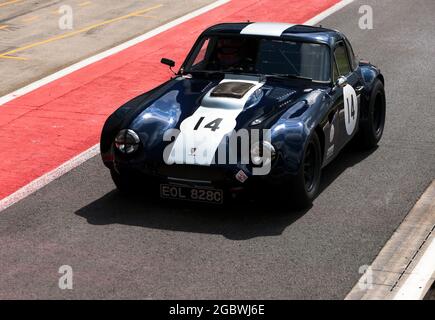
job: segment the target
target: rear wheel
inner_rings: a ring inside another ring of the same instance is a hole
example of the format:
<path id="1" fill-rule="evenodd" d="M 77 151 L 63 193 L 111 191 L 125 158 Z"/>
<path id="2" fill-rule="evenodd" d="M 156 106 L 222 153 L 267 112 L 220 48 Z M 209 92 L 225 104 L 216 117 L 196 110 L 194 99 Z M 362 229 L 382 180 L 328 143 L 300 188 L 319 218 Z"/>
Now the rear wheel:
<path id="1" fill-rule="evenodd" d="M 360 140 L 364 148 L 369 149 L 373 148 L 377 145 L 381 138 L 384 130 L 386 111 L 386 104 L 384 87 L 382 82 L 378 79 L 375 81 L 370 99 L 366 112 L 366 116 L 365 119 L 361 120 L 360 127 Z"/>
<path id="2" fill-rule="evenodd" d="M 291 187 L 292 187 L 291 191 L 294 196 L 295 207 L 300 208 L 305 208 L 311 205 L 319 190 L 321 173 L 321 148 L 319 139 L 316 133 L 314 132 L 306 146 L 302 163 L 298 175 L 292 180 Z"/>

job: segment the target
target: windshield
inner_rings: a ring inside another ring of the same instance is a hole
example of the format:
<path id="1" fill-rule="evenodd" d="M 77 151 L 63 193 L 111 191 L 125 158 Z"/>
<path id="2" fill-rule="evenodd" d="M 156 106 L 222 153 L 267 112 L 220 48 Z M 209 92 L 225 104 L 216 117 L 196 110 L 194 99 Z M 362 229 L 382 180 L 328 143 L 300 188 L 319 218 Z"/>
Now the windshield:
<path id="1" fill-rule="evenodd" d="M 326 45 L 303 42 L 296 42 L 266 38 L 235 36 L 231 37 L 227 36 L 212 36 L 203 38 L 194 49 L 192 54 L 184 67 L 184 72 L 220 72 L 257 74 L 272 75 L 287 75 L 308 78 L 319 81 L 330 81 L 330 68 L 329 49 Z"/>

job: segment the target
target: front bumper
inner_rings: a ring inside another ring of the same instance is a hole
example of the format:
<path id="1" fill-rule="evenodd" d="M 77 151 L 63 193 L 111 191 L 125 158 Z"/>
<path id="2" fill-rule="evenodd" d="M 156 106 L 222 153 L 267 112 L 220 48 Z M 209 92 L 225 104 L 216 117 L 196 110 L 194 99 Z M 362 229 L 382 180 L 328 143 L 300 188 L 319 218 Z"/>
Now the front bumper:
<path id="1" fill-rule="evenodd" d="M 122 175 L 130 176 L 141 184 L 142 181 L 155 184 L 164 183 L 194 187 L 210 187 L 224 190 L 225 198 L 231 198 L 242 197 L 245 195 L 265 195 L 270 192 L 275 193 L 283 188 L 283 184 L 285 179 L 288 175 L 280 173 L 275 166 L 268 175 L 259 176 L 253 175 L 249 166 L 241 164 L 231 165 L 213 165 L 209 166 L 191 165 L 169 165 L 162 163 L 155 163 L 143 162 L 139 163 L 132 161 L 117 161 L 115 160 L 105 164 L 110 168 L 116 171 Z M 243 172 L 242 176 L 246 179 L 240 179 L 240 172 Z"/>

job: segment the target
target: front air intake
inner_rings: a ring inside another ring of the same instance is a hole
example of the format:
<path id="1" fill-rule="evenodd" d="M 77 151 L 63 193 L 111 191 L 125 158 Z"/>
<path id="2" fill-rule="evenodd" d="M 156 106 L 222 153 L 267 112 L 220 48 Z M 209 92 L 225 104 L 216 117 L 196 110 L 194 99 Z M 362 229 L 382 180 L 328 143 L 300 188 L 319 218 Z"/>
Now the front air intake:
<path id="1" fill-rule="evenodd" d="M 214 88 L 210 94 L 211 97 L 219 97 L 234 98 L 239 99 L 243 98 L 248 91 L 255 86 L 251 83 L 241 82 L 223 82 L 225 83 L 221 83 Z"/>

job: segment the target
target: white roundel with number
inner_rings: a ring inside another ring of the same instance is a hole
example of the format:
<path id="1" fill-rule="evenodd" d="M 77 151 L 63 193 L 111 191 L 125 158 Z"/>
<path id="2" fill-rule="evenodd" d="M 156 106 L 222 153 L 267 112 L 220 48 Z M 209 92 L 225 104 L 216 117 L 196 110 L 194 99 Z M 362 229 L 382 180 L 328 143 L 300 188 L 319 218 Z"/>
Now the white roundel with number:
<path id="1" fill-rule="evenodd" d="M 358 102 L 355 90 L 352 86 L 348 84 L 343 89 L 344 109 L 345 119 L 345 123 L 346 131 L 348 135 L 352 135 L 355 130 L 359 112 L 358 111 Z"/>

